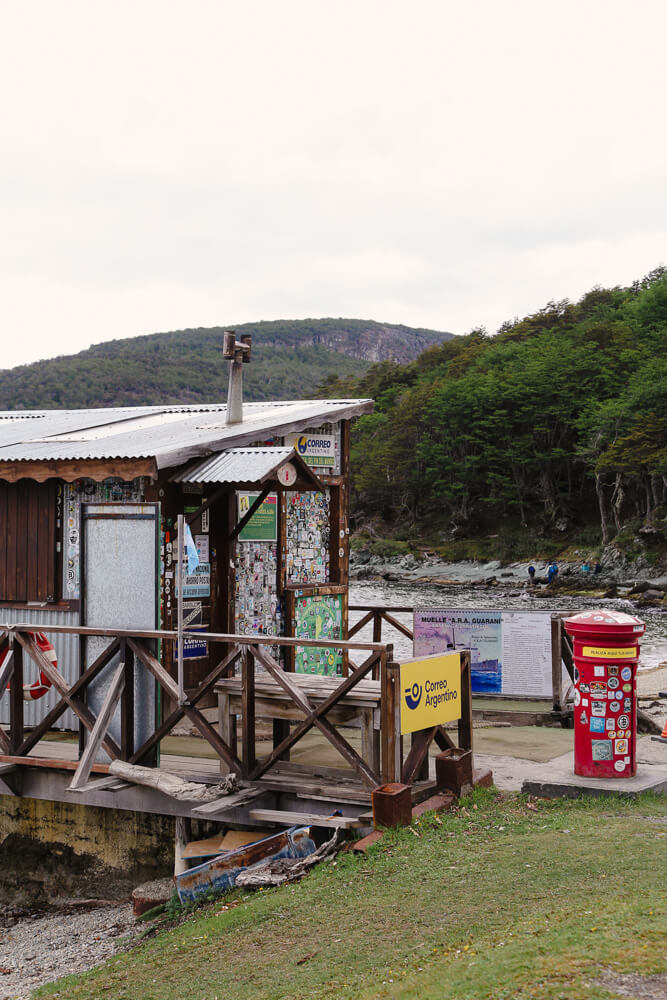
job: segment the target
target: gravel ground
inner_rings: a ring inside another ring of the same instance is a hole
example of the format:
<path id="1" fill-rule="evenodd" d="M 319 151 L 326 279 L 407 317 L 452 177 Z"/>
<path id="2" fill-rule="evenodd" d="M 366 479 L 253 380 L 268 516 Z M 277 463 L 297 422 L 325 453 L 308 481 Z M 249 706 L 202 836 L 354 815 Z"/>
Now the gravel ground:
<path id="1" fill-rule="evenodd" d="M 123 903 L 70 912 L 66 908 L 47 915 L 37 914 L 19 919 L 13 923 L 7 919 L 0 926 L 0 1000 L 26 1000 L 37 987 L 63 976 L 91 968 L 99 964 L 124 947 L 128 936 L 132 937 L 142 929 L 142 924 L 136 925 L 130 903 Z"/>

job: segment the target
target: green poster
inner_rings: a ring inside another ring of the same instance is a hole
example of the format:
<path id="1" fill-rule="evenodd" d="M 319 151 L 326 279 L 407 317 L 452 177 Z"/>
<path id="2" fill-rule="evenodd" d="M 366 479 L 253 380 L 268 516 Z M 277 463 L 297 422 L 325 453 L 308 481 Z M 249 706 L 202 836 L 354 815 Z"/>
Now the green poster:
<path id="1" fill-rule="evenodd" d="M 295 604 L 294 636 L 312 639 L 327 639 L 331 641 L 342 638 L 343 594 L 307 596 L 299 597 Z M 334 676 L 340 676 L 342 672 L 342 650 L 334 647 L 297 647 L 295 658 L 295 672 Z"/>
<path id="2" fill-rule="evenodd" d="M 238 537 L 241 542 L 271 541 L 275 542 L 277 538 L 277 521 L 278 503 L 276 494 L 269 494 L 240 533 Z M 259 492 L 239 492 L 238 497 L 238 520 L 241 521 L 245 516 L 258 496 Z"/>

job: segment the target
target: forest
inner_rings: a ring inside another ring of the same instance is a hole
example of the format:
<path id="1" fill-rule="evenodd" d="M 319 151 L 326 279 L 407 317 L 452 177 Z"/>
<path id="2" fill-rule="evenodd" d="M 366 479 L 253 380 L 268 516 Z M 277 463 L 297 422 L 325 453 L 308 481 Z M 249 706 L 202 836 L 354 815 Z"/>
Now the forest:
<path id="1" fill-rule="evenodd" d="M 550 301 L 537 313 L 505 323 L 493 337 L 482 328 L 430 348 L 409 364 L 377 363 L 359 378 L 331 378 L 322 389 L 322 395 L 372 396 L 376 401 L 375 412 L 360 419 L 353 430 L 353 509 L 355 526 L 394 539 L 443 539 L 503 532 L 519 536 L 527 527 L 538 536 L 588 532 L 591 543 L 605 543 L 625 531 L 663 538 L 667 493 L 666 425 L 667 421 L 667 271 L 662 266 L 629 287 L 594 288 L 577 301 Z"/>

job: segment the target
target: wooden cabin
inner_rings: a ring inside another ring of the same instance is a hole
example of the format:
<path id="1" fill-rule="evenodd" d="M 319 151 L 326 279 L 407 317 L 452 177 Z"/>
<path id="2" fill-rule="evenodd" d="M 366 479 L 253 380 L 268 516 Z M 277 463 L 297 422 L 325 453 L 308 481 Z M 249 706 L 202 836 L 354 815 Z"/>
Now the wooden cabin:
<path id="1" fill-rule="evenodd" d="M 349 466 L 350 420 L 373 409 L 369 399 L 245 403 L 241 422 L 226 423 L 226 405 L 120 407 L 80 410 L 0 412 L 0 623 L 169 629 L 176 628 L 176 561 L 175 528 L 178 514 L 185 514 L 200 555 L 196 572 L 184 578 L 184 613 L 189 629 L 247 635 L 297 635 L 347 638 Z M 53 637 L 59 670 L 72 684 L 95 652 L 94 642 L 85 657 L 75 636 L 64 634 Z M 209 668 L 208 643 L 189 636 L 185 651 L 185 689 L 195 688 Z M 342 655 L 304 649 L 290 665 L 300 671 L 334 675 L 342 673 Z M 59 696 L 52 688 L 43 699 L 25 705 L 25 722 L 32 725 Z M 174 676 L 174 643 L 166 640 L 157 651 L 163 666 Z M 61 715 L 58 725 L 78 729 L 77 717 L 70 710 Z M 0 722 L 8 722 L 7 698 L 0 701 Z"/>

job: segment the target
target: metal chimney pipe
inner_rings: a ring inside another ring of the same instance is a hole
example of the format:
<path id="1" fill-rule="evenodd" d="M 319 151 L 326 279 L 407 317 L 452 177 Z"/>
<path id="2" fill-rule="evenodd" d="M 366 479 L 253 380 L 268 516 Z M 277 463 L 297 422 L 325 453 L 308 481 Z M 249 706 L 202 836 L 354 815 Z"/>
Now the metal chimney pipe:
<path id="1" fill-rule="evenodd" d="M 243 419 L 243 389 L 242 364 L 250 361 L 251 345 L 251 336 L 246 334 L 241 336 L 241 341 L 237 343 L 235 331 L 225 331 L 223 345 L 223 357 L 231 362 L 230 367 L 226 419 L 226 424 L 242 423 Z"/>

